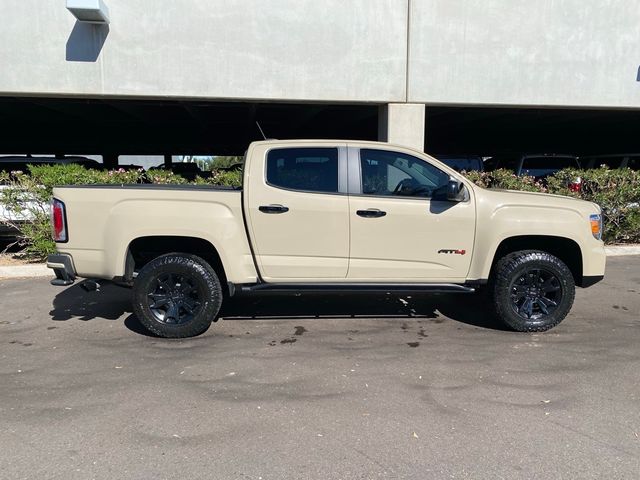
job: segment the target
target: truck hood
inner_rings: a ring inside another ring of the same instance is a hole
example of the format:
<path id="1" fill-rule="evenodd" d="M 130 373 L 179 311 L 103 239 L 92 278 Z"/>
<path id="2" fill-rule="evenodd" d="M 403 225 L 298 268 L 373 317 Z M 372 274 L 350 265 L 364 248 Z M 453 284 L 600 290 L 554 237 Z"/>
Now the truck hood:
<path id="1" fill-rule="evenodd" d="M 495 189 L 485 189 L 481 188 L 476 191 L 477 196 L 480 201 L 484 198 L 498 205 L 504 206 L 511 205 L 519 205 L 536 206 L 567 209 L 576 211 L 583 215 L 587 215 L 601 213 L 601 207 L 594 202 L 590 202 L 566 196 L 536 192 L 530 192 Z"/>

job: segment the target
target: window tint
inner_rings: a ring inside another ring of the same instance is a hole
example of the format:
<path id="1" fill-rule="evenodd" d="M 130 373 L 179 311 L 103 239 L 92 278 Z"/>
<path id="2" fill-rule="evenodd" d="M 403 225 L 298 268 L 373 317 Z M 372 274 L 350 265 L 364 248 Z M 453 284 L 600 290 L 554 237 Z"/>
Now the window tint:
<path id="1" fill-rule="evenodd" d="M 616 169 L 621 168 L 622 165 L 624 161 L 624 157 L 602 157 L 601 159 L 597 159 L 596 163 L 597 163 L 598 166 L 602 165 L 606 165 L 610 168 L 612 169 Z"/>
<path id="2" fill-rule="evenodd" d="M 517 159 L 513 157 L 509 156 L 493 156 L 485 161 L 484 164 L 485 170 L 490 170 L 505 169 L 515 171 L 516 167 Z"/>
<path id="3" fill-rule="evenodd" d="M 627 164 L 627 168 L 630 168 L 634 170 L 640 170 L 640 157 L 634 156 L 632 156 L 628 158 Z"/>
<path id="4" fill-rule="evenodd" d="M 396 152 L 377 150 L 361 149 L 362 186 L 364 194 L 375 195 L 388 195 L 422 197 L 428 198 L 446 196 L 446 188 L 449 181 L 449 175 L 430 164 L 412 156 Z"/>
<path id="5" fill-rule="evenodd" d="M 583 168 L 600 168 L 600 166 L 605 165 L 612 169 L 616 169 L 621 168 L 625 163 L 625 157 L 621 156 L 604 156 L 600 157 L 587 158 L 586 160 L 582 165 Z"/>
<path id="6" fill-rule="evenodd" d="M 462 156 L 458 157 L 448 156 L 437 157 L 443 163 L 459 172 L 462 171 L 481 171 L 483 167 L 482 157 L 470 156 Z"/>
<path id="7" fill-rule="evenodd" d="M 541 177 L 550 175 L 560 170 L 567 168 L 580 168 L 575 157 L 550 157 L 528 157 L 523 160 L 523 162 L 521 174 L 537 177 Z"/>
<path id="8" fill-rule="evenodd" d="M 289 189 L 315 192 L 332 193 L 338 193 L 338 150 L 334 148 L 283 148 L 269 151 L 267 158 L 267 182 L 274 186 Z"/>

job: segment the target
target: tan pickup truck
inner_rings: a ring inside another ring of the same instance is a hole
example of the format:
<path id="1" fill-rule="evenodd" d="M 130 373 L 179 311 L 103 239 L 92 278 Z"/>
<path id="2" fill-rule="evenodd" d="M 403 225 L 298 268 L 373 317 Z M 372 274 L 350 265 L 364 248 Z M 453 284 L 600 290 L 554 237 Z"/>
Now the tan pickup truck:
<path id="1" fill-rule="evenodd" d="M 151 185 L 111 186 L 79 186 L 56 188 L 51 208 L 59 254 L 49 256 L 48 264 L 57 274 L 53 284 L 68 285 L 78 277 L 113 280 L 133 285 L 134 311 L 145 328 L 163 337 L 187 337 L 205 332 L 217 316 L 225 297 L 269 291 L 290 292 L 336 291 L 471 293 L 484 291 L 488 307 L 511 328 L 520 331 L 544 331 L 558 324 L 568 313 L 574 300 L 575 286 L 588 287 L 603 278 L 605 267 L 601 213 L 598 205 L 565 197 L 479 188 L 451 168 L 423 153 L 390 144 L 358 141 L 299 140 L 254 142 L 246 153 L 243 188 Z"/>

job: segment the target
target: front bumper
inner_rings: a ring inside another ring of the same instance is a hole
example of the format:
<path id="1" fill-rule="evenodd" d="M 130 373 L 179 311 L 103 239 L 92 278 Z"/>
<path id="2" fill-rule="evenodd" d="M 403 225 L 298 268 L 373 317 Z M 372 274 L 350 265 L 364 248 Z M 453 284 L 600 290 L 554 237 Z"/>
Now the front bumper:
<path id="1" fill-rule="evenodd" d="M 596 275 L 592 276 L 584 276 L 582 277 L 582 281 L 580 286 L 583 288 L 587 288 L 596 284 L 604 279 L 604 275 Z"/>
<path id="2" fill-rule="evenodd" d="M 56 278 L 50 281 L 52 285 L 61 286 L 68 286 L 75 282 L 76 273 L 72 257 L 67 254 L 52 254 L 47 257 L 47 267 L 53 269 L 56 277 Z"/>

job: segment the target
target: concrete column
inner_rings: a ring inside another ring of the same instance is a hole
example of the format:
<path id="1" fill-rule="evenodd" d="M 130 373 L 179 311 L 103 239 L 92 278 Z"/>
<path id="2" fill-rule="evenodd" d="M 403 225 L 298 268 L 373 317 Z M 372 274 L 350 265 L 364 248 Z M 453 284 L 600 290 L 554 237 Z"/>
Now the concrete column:
<path id="1" fill-rule="evenodd" d="M 424 151 L 425 138 L 425 104 L 401 103 L 392 103 L 379 107 L 378 124 L 378 140 L 409 147 L 420 151 Z"/>

